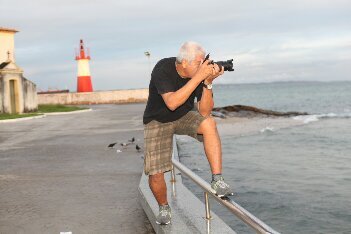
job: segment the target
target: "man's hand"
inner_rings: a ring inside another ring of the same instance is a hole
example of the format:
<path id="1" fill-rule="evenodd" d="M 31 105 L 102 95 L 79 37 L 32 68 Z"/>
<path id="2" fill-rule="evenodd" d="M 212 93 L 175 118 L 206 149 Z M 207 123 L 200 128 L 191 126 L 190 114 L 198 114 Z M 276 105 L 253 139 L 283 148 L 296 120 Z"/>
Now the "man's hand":
<path id="1" fill-rule="evenodd" d="M 195 79 L 201 82 L 202 81 L 209 78 L 213 75 L 214 65 L 212 64 L 208 64 L 212 61 L 208 60 L 205 60 L 207 61 L 202 61 L 201 64 L 198 69 L 194 76 Z"/>
<path id="2" fill-rule="evenodd" d="M 207 84 L 211 84 L 215 78 L 216 79 L 219 76 L 223 74 L 224 72 L 224 67 L 222 66 L 220 67 L 216 64 L 215 63 L 212 69 L 212 72 L 210 76 L 204 80 L 204 82 L 207 86 Z"/>

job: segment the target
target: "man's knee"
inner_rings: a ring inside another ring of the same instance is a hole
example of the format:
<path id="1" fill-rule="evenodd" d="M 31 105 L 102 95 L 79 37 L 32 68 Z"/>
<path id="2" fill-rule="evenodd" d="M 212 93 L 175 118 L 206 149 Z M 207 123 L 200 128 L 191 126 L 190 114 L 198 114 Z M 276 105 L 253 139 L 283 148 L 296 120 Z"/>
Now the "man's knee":
<path id="1" fill-rule="evenodd" d="M 207 118 L 201 122 L 200 127 L 199 125 L 198 132 L 199 134 L 203 134 L 209 131 L 212 131 L 216 129 L 216 122 L 214 118 L 213 117 L 209 117 Z"/>
<path id="2" fill-rule="evenodd" d="M 162 172 L 160 173 L 158 173 L 153 175 L 149 175 L 149 183 L 158 183 L 164 181 L 164 173 Z"/>

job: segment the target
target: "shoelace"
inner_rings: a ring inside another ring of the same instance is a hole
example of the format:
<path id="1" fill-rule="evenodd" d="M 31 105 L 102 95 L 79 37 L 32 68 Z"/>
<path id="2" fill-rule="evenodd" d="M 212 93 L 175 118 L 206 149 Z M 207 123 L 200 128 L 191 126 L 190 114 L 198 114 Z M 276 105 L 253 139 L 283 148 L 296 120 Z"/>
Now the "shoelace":
<path id="1" fill-rule="evenodd" d="M 215 183 L 217 183 L 219 187 L 224 188 L 230 187 L 222 180 L 220 180 Z"/>
<path id="2" fill-rule="evenodd" d="M 162 209 L 160 212 L 161 216 L 167 216 L 169 212 L 168 211 L 167 209 Z"/>

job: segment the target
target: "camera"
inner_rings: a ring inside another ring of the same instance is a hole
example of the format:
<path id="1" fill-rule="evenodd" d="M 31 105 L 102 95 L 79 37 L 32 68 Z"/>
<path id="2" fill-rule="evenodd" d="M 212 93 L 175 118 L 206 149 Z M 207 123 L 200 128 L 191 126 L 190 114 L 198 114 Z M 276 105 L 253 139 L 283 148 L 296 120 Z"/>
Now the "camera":
<path id="1" fill-rule="evenodd" d="M 221 69 L 224 69 L 224 71 L 234 71 L 233 66 L 233 59 L 229 59 L 231 60 L 223 61 L 215 61 L 217 62 L 211 61 L 210 64 L 214 64 L 214 63 L 218 65 Z M 208 60 L 210 55 L 211 54 L 207 54 L 207 56 L 206 56 L 204 61 Z"/>
<path id="2" fill-rule="evenodd" d="M 229 59 L 231 60 L 223 61 L 217 61 L 212 63 L 216 63 L 221 69 L 221 65 L 224 69 L 224 71 L 234 71 L 233 66 L 233 59 Z"/>

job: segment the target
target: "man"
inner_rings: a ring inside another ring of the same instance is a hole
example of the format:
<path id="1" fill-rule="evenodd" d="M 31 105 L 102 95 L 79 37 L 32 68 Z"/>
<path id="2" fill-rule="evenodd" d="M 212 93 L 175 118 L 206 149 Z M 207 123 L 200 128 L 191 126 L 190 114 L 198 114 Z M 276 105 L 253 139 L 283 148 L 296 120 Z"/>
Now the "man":
<path id="1" fill-rule="evenodd" d="M 149 88 L 149 97 L 143 118 L 144 126 L 144 147 L 145 151 L 144 164 L 145 175 L 149 175 L 149 185 L 159 205 L 159 214 L 156 222 L 159 224 L 169 224 L 171 220 L 171 210 L 168 204 L 167 197 L 167 189 L 164 177 L 164 173 L 172 169 L 171 157 L 173 144 L 172 142 L 174 134 L 183 135 L 188 135 L 204 143 L 204 149 L 212 171 L 212 179 L 211 186 L 220 197 L 231 194 L 230 188 L 224 181 L 222 175 L 222 160 L 221 143 L 217 130 L 215 121 L 210 115 L 214 104 L 212 90 L 212 81 L 216 78 L 224 73 L 224 69 L 215 64 L 211 64 L 209 60 L 205 61 L 205 50 L 198 44 L 194 42 L 186 42 L 181 47 L 177 57 L 165 58 L 159 61 L 155 66 L 152 72 Z M 194 110 L 194 104 L 195 96 L 197 99 L 197 111 Z"/>

